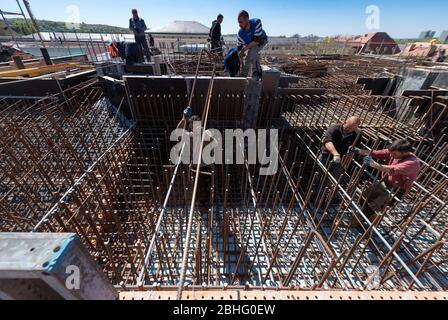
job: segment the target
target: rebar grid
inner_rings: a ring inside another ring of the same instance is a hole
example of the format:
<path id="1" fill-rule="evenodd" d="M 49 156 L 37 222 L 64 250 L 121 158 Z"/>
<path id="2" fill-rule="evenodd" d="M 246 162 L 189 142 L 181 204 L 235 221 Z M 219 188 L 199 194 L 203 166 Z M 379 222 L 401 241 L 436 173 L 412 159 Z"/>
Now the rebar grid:
<path id="1" fill-rule="evenodd" d="M 357 84 L 358 79 L 362 77 L 392 77 L 401 67 L 411 67 L 417 65 L 412 59 L 392 60 L 387 60 L 371 58 L 366 58 L 354 56 L 345 57 L 345 56 L 326 56 L 313 58 L 307 57 L 301 57 L 311 65 L 316 64 L 325 64 L 326 72 L 314 76 L 312 75 L 316 72 L 312 70 L 308 71 L 306 66 L 296 66 L 296 72 L 292 66 L 293 73 L 299 76 L 296 82 L 291 84 L 290 87 L 295 88 L 320 88 L 325 89 L 328 94 L 351 95 L 360 95 L 369 94 L 364 89 L 363 85 Z M 286 61 L 283 59 L 270 64 L 281 69 Z"/>
<path id="2" fill-rule="evenodd" d="M 392 141 L 404 136 L 417 136 L 421 134 L 430 138 L 441 137 L 441 142 L 446 132 L 445 119 L 448 114 L 447 103 L 434 102 L 428 105 L 424 110 L 418 114 L 420 97 L 398 97 L 382 96 L 360 95 L 356 96 L 336 95 L 308 96 L 296 95 L 284 95 L 276 98 L 275 102 L 284 113 L 285 118 L 294 128 L 326 128 L 333 124 L 341 123 L 351 116 L 359 116 L 365 128 L 386 136 Z"/>
<path id="3" fill-rule="evenodd" d="M 279 171 L 273 176 L 259 176 L 259 165 L 215 165 L 210 167 L 210 176 L 199 176 L 200 197 L 195 208 L 186 275 L 187 283 L 194 286 L 215 287 L 245 285 L 318 290 L 447 290 L 446 244 L 447 192 L 446 140 L 420 135 L 431 130 L 436 125 L 431 106 L 419 116 L 412 113 L 413 98 L 329 95 L 310 97 L 293 96 L 265 97 L 261 101 L 264 118 L 273 118 L 275 109 L 282 111 L 284 127 L 280 127 L 280 140 L 279 153 Z M 174 144 L 169 138 L 188 102 L 188 97 L 177 95 L 142 95 L 129 97 L 134 123 L 130 123 L 120 114 L 121 106 L 112 106 L 92 82 L 72 88 L 65 93 L 66 101 L 2 101 L 1 122 L 1 231 L 76 232 L 112 282 L 123 287 L 135 285 L 154 285 L 175 288 L 179 279 L 195 173 L 189 165 L 180 165 L 177 172 L 170 160 L 170 151 Z M 359 115 L 363 121 L 364 133 L 361 143 L 364 148 L 383 148 L 393 139 L 407 137 L 417 145 L 417 155 L 422 159 L 423 169 L 411 192 L 393 208 L 388 208 L 373 224 L 363 217 L 359 202 L 364 191 L 379 175 L 362 167 L 362 159 L 344 158 L 345 172 L 339 182 L 333 179 L 324 165 L 318 161 L 323 131 L 328 125 L 345 120 L 348 115 Z M 213 95 L 209 127 L 222 130 L 241 128 L 245 97 L 237 94 Z M 192 104 L 195 114 L 201 115 L 206 96 L 197 95 Z M 154 234 L 156 247 L 145 264 L 146 254 Z M 358 230 L 345 226 L 353 219 L 360 220 L 362 227 Z M 270 121 L 259 121 L 260 128 L 270 128 Z M 165 208 L 164 201 L 170 187 L 173 191 Z M 160 229 L 155 228 L 160 218 Z"/>

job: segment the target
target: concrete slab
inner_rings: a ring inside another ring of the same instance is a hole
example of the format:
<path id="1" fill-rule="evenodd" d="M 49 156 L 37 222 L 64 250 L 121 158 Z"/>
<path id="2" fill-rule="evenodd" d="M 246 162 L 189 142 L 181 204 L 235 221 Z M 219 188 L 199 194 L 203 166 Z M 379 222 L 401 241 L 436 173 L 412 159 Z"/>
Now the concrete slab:
<path id="1" fill-rule="evenodd" d="M 25 300 L 29 299 L 36 300 L 60 299 L 75 300 L 115 300 L 118 296 L 114 288 L 82 245 L 80 239 L 74 234 L 32 233 L 0 233 L 0 299 Z"/>

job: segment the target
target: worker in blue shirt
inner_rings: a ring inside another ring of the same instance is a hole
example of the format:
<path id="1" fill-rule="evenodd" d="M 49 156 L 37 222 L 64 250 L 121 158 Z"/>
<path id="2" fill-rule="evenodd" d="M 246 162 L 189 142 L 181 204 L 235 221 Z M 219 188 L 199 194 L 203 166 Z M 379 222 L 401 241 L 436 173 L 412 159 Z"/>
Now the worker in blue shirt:
<path id="1" fill-rule="evenodd" d="M 248 11 L 242 10 L 238 16 L 238 21 L 240 28 L 237 39 L 237 43 L 240 56 L 241 58 L 247 52 L 244 65 L 242 69 L 241 76 L 246 77 L 249 75 L 250 68 L 252 68 L 252 78 L 260 80 L 262 71 L 260 61 L 259 52 L 267 45 L 268 39 L 266 33 L 263 29 L 261 19 L 250 19 Z"/>
<path id="2" fill-rule="evenodd" d="M 146 37 L 146 33 L 147 27 L 144 20 L 139 17 L 137 9 L 133 9 L 132 12 L 133 17 L 130 19 L 129 26 L 130 30 L 133 31 L 135 37 L 135 41 L 139 49 L 147 58 L 148 62 L 151 61 L 150 51 Z"/>

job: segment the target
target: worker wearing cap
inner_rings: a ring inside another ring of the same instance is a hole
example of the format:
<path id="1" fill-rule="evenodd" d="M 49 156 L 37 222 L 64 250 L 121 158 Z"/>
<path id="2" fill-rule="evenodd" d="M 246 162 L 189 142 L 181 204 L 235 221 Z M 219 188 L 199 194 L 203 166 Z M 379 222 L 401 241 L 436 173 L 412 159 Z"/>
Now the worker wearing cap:
<path id="1" fill-rule="evenodd" d="M 223 52 L 223 40 L 221 28 L 221 24 L 223 23 L 224 17 L 221 13 L 217 16 L 217 20 L 213 21 L 212 26 L 210 30 L 209 36 L 209 40 L 211 44 L 211 50 L 215 53 L 221 56 L 222 56 Z"/>
<path id="2" fill-rule="evenodd" d="M 150 53 L 145 31 L 147 30 L 147 26 L 146 25 L 144 19 L 143 19 L 139 17 L 137 9 L 133 9 L 132 12 L 133 17 L 131 19 L 130 17 L 129 27 L 131 31 L 133 31 L 135 38 L 136 43 L 141 51 L 146 57 L 149 62 L 151 59 Z"/>
<path id="3" fill-rule="evenodd" d="M 261 77 L 262 72 L 259 54 L 262 49 L 266 46 L 268 39 L 266 32 L 263 29 L 261 19 L 250 19 L 248 12 L 243 10 L 238 14 L 238 21 L 240 28 L 237 39 L 238 50 L 241 58 L 246 53 L 247 53 L 244 65 L 240 76 L 247 77 L 251 67 L 252 69 L 252 78 L 259 80 Z"/>
<path id="4" fill-rule="evenodd" d="M 391 195 L 394 195 L 401 200 L 411 189 L 419 174 L 421 168 L 420 161 L 413 152 L 413 148 L 410 142 L 406 140 L 396 140 L 388 149 L 376 151 L 360 150 L 355 148 L 351 148 L 351 152 L 364 156 L 364 165 L 380 171 L 383 173 L 381 182 L 377 182 L 368 190 L 364 207 L 364 213 L 373 221 L 377 217 L 376 212 L 382 212 L 387 206 L 391 204 Z M 377 163 L 374 159 L 383 161 L 384 164 Z"/>

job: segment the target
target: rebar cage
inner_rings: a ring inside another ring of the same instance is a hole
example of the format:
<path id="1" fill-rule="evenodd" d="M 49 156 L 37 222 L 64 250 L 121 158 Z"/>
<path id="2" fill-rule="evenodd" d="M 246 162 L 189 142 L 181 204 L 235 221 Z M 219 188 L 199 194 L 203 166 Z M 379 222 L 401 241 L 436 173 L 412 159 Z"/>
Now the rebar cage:
<path id="1" fill-rule="evenodd" d="M 199 188 L 200 194 L 195 210 L 187 262 L 186 283 L 214 288 L 250 284 L 257 287 L 296 288 L 316 290 L 403 290 L 438 291 L 447 289 L 446 233 L 448 185 L 446 159 L 447 143 L 444 129 L 439 127 L 447 107 L 445 100 L 434 102 L 418 112 L 413 107 L 417 98 L 335 94 L 308 96 L 286 95 L 262 97 L 257 129 L 279 129 L 279 150 L 279 168 L 274 176 L 260 176 L 259 165 L 248 164 L 210 166 L 210 175 L 200 175 Z M 167 288 L 176 288 L 180 275 L 194 181 L 194 170 L 188 165 L 175 166 L 170 160 L 170 150 L 174 145 L 169 136 L 176 127 L 188 99 L 185 95 L 153 94 L 132 95 L 115 106 L 106 98 L 95 80 L 71 88 L 64 93 L 65 99 L 50 98 L 39 101 L 10 99 L 1 101 L 0 188 L 1 210 L 0 232 L 75 232 L 113 283 L 125 287 L 157 284 Z M 362 194 L 378 177 L 378 172 L 366 170 L 359 157 L 344 158 L 344 173 L 337 181 L 329 172 L 326 164 L 319 161 L 321 138 L 326 127 L 344 120 L 349 115 L 361 116 L 364 132 L 360 144 L 367 149 L 386 147 L 391 139 L 409 138 L 416 146 L 424 168 L 410 193 L 393 207 L 388 208 L 373 223 L 364 218 L 361 203 Z M 242 118 L 245 96 L 234 92 L 212 96 L 210 127 L 221 130 L 243 128 Z M 194 100 L 195 114 L 201 115 L 206 96 L 197 95 Z M 359 229 L 346 227 L 354 218 L 362 223 Z M 126 119 L 124 109 L 128 102 L 133 119 Z M 247 160 L 244 148 L 237 148 L 243 157 Z M 171 188 L 169 202 L 164 203 Z"/>

